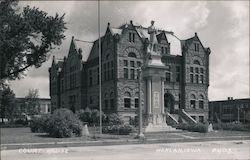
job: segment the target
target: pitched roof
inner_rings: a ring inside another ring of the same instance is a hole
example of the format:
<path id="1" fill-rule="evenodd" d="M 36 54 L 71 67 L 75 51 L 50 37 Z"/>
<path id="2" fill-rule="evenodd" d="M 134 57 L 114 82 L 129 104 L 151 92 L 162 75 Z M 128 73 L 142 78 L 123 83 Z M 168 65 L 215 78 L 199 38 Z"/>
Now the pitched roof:
<path id="1" fill-rule="evenodd" d="M 179 38 L 172 32 L 160 30 L 157 30 L 156 36 L 157 35 L 163 33 L 165 33 L 165 35 L 167 39 L 170 44 L 170 54 L 175 55 L 181 55 L 181 43 Z M 144 27 L 140 26 L 135 26 L 136 30 L 141 38 L 144 39 L 148 38 L 149 40 L 150 36 L 148 33 L 148 29 Z"/>
<path id="2" fill-rule="evenodd" d="M 82 61 L 85 61 L 83 62 L 87 61 L 88 58 L 93 45 L 93 43 L 89 42 L 85 42 L 75 39 L 75 45 L 77 50 L 79 50 L 81 47 L 82 53 Z"/>
<path id="3" fill-rule="evenodd" d="M 112 34 L 113 35 L 117 34 L 121 35 L 122 33 L 122 29 L 111 27 L 110 26 L 110 30 Z"/>

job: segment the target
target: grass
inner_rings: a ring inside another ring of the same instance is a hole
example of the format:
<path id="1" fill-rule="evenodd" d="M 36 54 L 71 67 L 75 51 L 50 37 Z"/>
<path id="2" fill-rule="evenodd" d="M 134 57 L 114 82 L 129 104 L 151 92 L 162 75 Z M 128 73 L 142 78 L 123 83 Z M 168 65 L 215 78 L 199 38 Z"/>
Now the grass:
<path id="1" fill-rule="evenodd" d="M 93 141 L 100 139 L 104 140 L 121 139 L 125 140 L 130 139 L 134 139 L 135 135 L 114 135 L 104 134 L 100 135 L 96 133 L 96 139 L 93 138 L 94 132 L 94 131 L 99 132 L 98 128 L 95 129 L 91 127 L 89 127 L 90 136 L 86 137 L 86 136 L 79 137 L 65 138 L 56 138 L 48 137 L 47 134 L 43 133 L 32 133 L 29 128 L 1 128 L 1 144 L 22 143 L 36 143 L 57 142 L 69 142 L 74 141 L 76 142 Z M 192 132 L 182 131 L 184 132 L 172 133 L 155 133 L 145 134 L 146 138 L 149 139 L 167 139 L 180 138 L 184 139 L 185 136 L 198 137 L 196 138 L 216 137 L 220 137 L 241 136 L 250 136 L 250 132 L 234 131 L 220 131 L 204 133 Z"/>
<path id="2" fill-rule="evenodd" d="M 37 143 L 56 142 L 69 142 L 74 141 L 78 142 L 89 141 L 93 141 L 97 139 L 126 139 L 130 138 L 132 139 L 134 137 L 127 135 L 120 136 L 118 135 L 113 135 L 103 134 L 102 136 L 98 136 L 100 135 L 96 133 L 96 137 L 95 139 L 93 138 L 94 134 L 94 128 L 90 127 L 89 128 L 90 136 L 73 137 L 69 138 L 56 138 L 50 137 L 45 133 L 32 133 L 30 129 L 31 128 L 26 127 L 24 128 L 1 128 L 1 144 L 20 143 Z M 96 132 L 98 132 L 98 128 L 97 127 Z"/>

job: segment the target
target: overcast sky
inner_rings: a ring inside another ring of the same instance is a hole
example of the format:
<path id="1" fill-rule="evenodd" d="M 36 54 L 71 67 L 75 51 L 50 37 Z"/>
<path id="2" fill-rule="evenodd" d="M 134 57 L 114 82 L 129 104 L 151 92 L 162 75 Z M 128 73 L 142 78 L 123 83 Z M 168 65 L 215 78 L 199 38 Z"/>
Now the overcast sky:
<path id="1" fill-rule="evenodd" d="M 150 25 L 150 20 L 155 20 L 155 27 L 172 31 L 181 39 L 186 39 L 192 37 L 196 31 L 200 39 L 205 47 L 210 47 L 211 51 L 210 58 L 210 75 L 209 100 L 222 100 L 228 97 L 241 98 L 249 98 L 249 1 L 238 2 L 234 1 L 213 2 L 183 1 L 171 2 L 173 1 L 146 1 L 148 2 L 138 1 L 134 2 L 130 1 L 122 1 L 118 2 L 110 1 L 101 2 L 101 22 L 101 34 L 104 34 L 109 21 L 113 27 L 117 27 L 133 19 L 134 24 L 139 24 L 146 27 Z M 77 38 L 91 41 L 97 39 L 98 35 L 98 12 L 97 1 L 56 1 L 48 2 L 50 1 L 28 2 L 23 1 L 19 3 L 22 6 L 28 5 L 38 7 L 51 15 L 55 15 L 56 11 L 60 14 L 66 13 L 65 18 L 67 25 L 66 38 L 58 49 L 52 51 L 52 55 L 61 58 L 68 53 L 71 37 L 74 36 Z M 39 89 L 40 97 L 49 97 L 49 79 L 48 68 L 50 68 L 52 56 L 50 56 L 49 60 L 38 69 L 31 68 L 23 79 L 11 82 L 11 86 L 17 97 L 23 97 L 27 94 L 28 89 L 35 88 Z"/>

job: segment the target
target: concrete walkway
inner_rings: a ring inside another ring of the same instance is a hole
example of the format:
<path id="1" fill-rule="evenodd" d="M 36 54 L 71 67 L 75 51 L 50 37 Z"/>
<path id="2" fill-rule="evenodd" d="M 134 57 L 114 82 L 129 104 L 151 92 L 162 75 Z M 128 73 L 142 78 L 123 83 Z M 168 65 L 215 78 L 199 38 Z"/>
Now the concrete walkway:
<path id="1" fill-rule="evenodd" d="M 250 152 L 249 148 L 250 142 L 249 140 L 236 140 L 232 141 L 220 141 L 198 142 L 177 143 L 145 144 L 124 145 L 98 146 L 73 147 L 53 148 L 39 148 L 41 149 L 31 148 L 33 149 L 22 148 L 15 150 L 7 150 L 1 151 L 1 156 L 2 160 L 31 160 L 35 159 L 44 160 L 118 160 L 141 160 L 139 159 L 148 160 L 152 160 L 181 159 L 186 160 L 193 159 L 191 160 L 202 159 L 210 159 L 212 160 L 217 159 L 230 160 L 232 159 L 237 160 L 246 159 L 250 159 Z"/>

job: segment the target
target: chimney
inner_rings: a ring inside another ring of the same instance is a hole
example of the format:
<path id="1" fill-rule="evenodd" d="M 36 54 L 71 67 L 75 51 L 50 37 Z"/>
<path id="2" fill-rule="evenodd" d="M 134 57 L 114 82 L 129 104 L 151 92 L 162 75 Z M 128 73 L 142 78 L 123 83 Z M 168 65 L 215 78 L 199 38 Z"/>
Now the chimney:
<path id="1" fill-rule="evenodd" d="M 130 19 L 130 24 L 133 25 L 133 21 L 131 20 Z"/>

